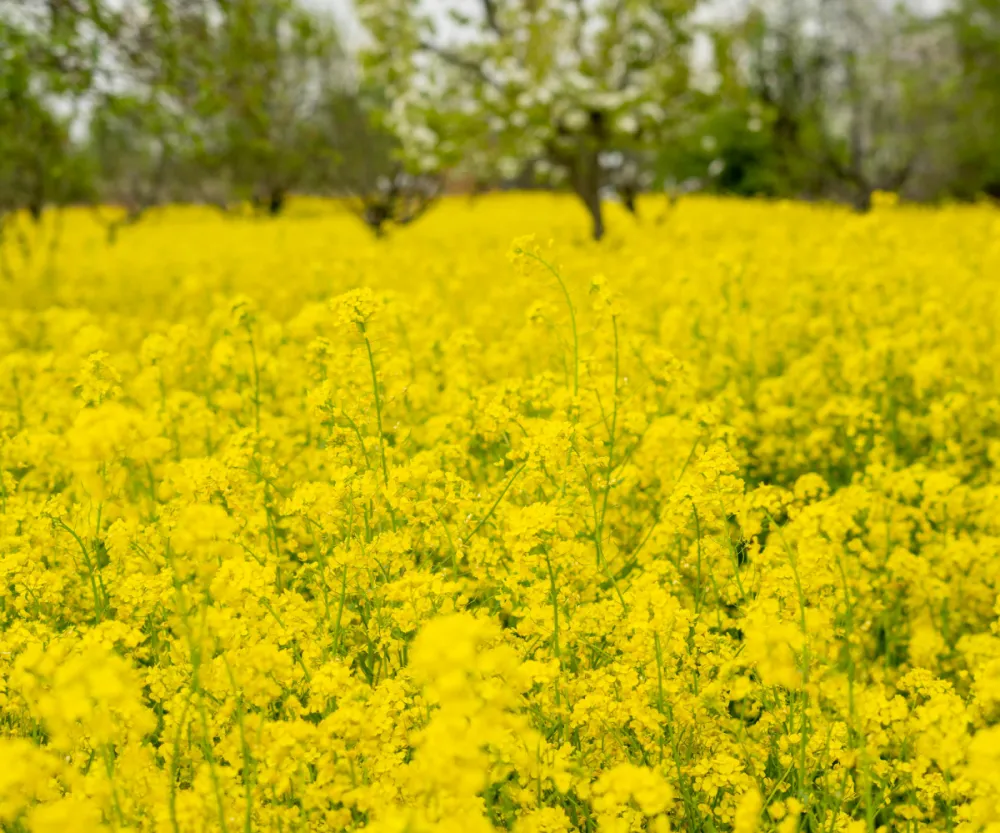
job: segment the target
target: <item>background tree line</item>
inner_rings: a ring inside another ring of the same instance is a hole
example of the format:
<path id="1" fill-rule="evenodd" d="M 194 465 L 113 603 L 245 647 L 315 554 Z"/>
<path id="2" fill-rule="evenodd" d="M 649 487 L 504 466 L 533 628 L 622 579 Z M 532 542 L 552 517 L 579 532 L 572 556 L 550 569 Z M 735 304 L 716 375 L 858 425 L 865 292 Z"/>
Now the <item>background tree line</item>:
<path id="1" fill-rule="evenodd" d="M 7 220 L 67 204 L 90 204 L 105 217 L 110 238 L 158 204 L 181 201 L 279 214 L 291 192 L 339 195 L 378 234 L 421 216 L 449 178 L 461 177 L 478 189 L 513 183 L 571 189 L 588 209 L 595 238 L 604 232 L 603 203 L 613 197 L 634 212 L 638 193 L 652 189 L 847 201 L 865 211 L 878 189 L 920 200 L 1000 198 L 1000 0 L 958 0 L 932 13 L 874 0 L 747 0 L 722 16 L 698 0 L 448 0 L 423 4 L 409 0 L 355 0 L 365 35 L 361 44 L 345 44 L 333 17 L 293 0 L 0 0 L 0 234 Z"/>

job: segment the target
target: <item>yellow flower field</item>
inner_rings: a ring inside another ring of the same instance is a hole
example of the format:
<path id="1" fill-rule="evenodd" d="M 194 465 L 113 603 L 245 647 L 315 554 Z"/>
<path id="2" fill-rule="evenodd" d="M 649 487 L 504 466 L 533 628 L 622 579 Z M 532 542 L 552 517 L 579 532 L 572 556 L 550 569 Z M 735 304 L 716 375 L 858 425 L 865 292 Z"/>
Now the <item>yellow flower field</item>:
<path id="1" fill-rule="evenodd" d="M 882 205 L 866 217 L 829 207 L 687 198 L 674 206 L 649 198 L 638 223 L 612 212 L 607 241 L 591 244 L 582 212 L 568 197 L 501 195 L 446 200 L 419 223 L 378 242 L 337 206 L 301 201 L 280 221 L 227 218 L 203 209 L 167 209 L 122 232 L 113 247 L 90 213 L 72 212 L 5 240 L 0 288 L 0 826 L 6 831 L 462 831 L 959 831 L 1000 830 L 1000 215 L 988 206 L 923 209 Z"/>

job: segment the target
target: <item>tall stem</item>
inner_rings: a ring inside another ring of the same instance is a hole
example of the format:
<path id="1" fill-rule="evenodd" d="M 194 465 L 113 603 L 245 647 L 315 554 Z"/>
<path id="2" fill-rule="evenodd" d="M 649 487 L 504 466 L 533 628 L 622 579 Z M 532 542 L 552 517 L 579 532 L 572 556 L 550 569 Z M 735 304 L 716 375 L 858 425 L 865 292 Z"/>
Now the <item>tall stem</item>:
<path id="1" fill-rule="evenodd" d="M 602 504 L 600 522 L 602 535 L 606 516 L 611 485 L 612 476 L 614 469 L 614 456 L 619 406 L 619 340 L 617 322 L 617 317 L 612 316 L 612 321 L 614 337 L 614 371 L 612 417 L 610 429 L 607 472 Z"/>
<path id="2" fill-rule="evenodd" d="M 254 403 L 255 430 L 258 435 L 260 434 L 261 420 L 261 397 L 260 374 L 259 364 L 251 327 L 247 324 L 248 341 L 252 359 L 254 394 L 253 405 Z"/>
<path id="3" fill-rule="evenodd" d="M 382 420 L 381 403 L 377 373 L 370 341 L 364 324 L 359 322 L 358 327 L 363 337 L 366 348 L 372 380 L 374 399 L 376 408 L 377 424 L 380 448 L 381 467 L 385 484 L 388 487 L 388 473 L 385 450 L 385 445 Z"/>
<path id="4" fill-rule="evenodd" d="M 574 396 L 578 396 L 579 390 L 579 350 L 577 326 L 574 306 L 566 284 L 560 272 L 546 260 L 533 252 L 525 251 L 525 255 L 533 259 L 545 267 L 556 279 L 564 295 L 569 312 L 573 337 L 574 367 L 573 390 Z"/>

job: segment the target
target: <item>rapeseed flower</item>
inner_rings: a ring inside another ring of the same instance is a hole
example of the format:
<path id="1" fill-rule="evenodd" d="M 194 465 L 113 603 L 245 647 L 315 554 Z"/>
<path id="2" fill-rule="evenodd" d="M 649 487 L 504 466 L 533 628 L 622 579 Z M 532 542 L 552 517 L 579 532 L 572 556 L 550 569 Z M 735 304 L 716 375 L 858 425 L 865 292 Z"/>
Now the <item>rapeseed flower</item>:
<path id="1" fill-rule="evenodd" d="M 575 202 L 555 195 L 497 195 L 474 202 L 447 199 L 422 222 L 389 240 L 371 241 L 335 203 L 299 204 L 273 223 L 171 207 L 108 246 L 88 213 L 67 210 L 57 247 L 52 219 L 36 232 L 51 257 L 12 257 L 0 324 L 0 826 L 15 831 L 487 831 L 952 832 L 1000 831 L 1000 560 L 1000 382 L 998 218 L 987 206 L 905 207 L 886 194 L 867 218 L 833 207 L 686 198 L 667 208 L 649 197 L 639 224 L 614 215 L 602 246 L 579 237 Z"/>

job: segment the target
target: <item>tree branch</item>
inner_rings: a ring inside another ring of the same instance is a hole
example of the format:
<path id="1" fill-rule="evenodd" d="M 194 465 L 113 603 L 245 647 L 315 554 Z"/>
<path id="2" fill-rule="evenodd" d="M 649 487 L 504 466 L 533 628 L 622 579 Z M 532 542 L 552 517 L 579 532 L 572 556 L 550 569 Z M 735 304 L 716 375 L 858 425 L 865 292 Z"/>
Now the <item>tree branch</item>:
<path id="1" fill-rule="evenodd" d="M 482 0 L 485 18 L 488 27 L 499 37 L 504 37 L 504 32 L 498 21 L 495 0 Z"/>
<path id="2" fill-rule="evenodd" d="M 906 183 L 912 173 L 919 156 L 919 151 L 914 150 L 904 162 L 899 169 L 887 176 L 886 185 L 889 191 L 896 192 Z"/>
<path id="3" fill-rule="evenodd" d="M 480 80 L 500 91 L 505 88 L 487 74 L 480 65 L 452 52 L 425 41 L 421 41 L 419 45 L 421 49 L 437 56 L 447 63 L 476 75 Z"/>

